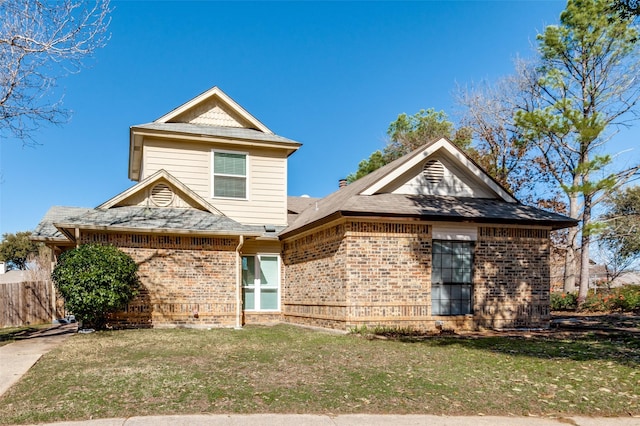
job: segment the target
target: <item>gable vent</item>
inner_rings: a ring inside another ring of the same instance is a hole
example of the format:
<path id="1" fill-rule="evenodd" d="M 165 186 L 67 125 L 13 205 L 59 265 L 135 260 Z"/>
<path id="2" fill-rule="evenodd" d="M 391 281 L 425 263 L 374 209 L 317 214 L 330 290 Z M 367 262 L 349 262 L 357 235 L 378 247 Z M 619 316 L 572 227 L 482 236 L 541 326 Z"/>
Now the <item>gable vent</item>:
<path id="1" fill-rule="evenodd" d="M 437 160 L 429 160 L 424 164 L 422 172 L 423 177 L 431 184 L 436 185 L 441 182 L 444 176 L 445 169 L 443 164 Z"/>
<path id="2" fill-rule="evenodd" d="M 174 194 L 170 187 L 166 184 L 162 183 L 158 183 L 152 187 L 150 197 L 151 201 L 158 207 L 166 207 L 171 204 L 173 200 Z"/>

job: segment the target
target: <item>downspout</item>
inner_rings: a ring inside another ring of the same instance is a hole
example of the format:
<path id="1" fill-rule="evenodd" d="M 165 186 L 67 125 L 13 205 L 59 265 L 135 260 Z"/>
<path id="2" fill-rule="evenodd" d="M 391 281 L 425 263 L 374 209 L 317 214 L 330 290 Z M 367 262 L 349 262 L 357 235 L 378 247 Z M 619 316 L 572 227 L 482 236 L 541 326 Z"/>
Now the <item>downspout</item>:
<path id="1" fill-rule="evenodd" d="M 240 252 L 244 244 L 244 236 L 240 234 L 239 239 L 239 243 L 236 249 L 236 260 L 237 264 L 236 273 L 236 323 L 234 328 L 238 330 L 242 329 L 241 321 L 242 307 L 242 300 L 241 296 L 242 284 L 242 260 Z"/>

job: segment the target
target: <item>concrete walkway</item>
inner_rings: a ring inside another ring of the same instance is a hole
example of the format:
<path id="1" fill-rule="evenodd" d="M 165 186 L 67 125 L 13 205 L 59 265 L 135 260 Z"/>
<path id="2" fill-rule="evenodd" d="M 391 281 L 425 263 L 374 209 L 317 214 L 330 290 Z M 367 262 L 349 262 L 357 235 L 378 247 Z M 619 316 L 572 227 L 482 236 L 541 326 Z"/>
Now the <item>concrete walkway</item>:
<path id="1" fill-rule="evenodd" d="M 209 415 L 155 416 L 103 419 L 53 423 L 56 426 L 78 426 L 82 425 L 97 426 L 205 426 L 260 426 L 264 425 L 285 426 L 380 426 L 384 425 L 405 426 L 564 426 L 570 425 L 579 426 L 640 426 L 640 418 L 604 418 L 566 417 L 557 419 L 533 417 L 456 416 L 414 415 L 370 415 L 366 414 L 346 415 L 272 414 L 249 415 L 235 414 L 231 415 Z M 77 330 L 76 323 L 56 326 L 36 333 L 24 339 L 0 347 L 0 396 L 16 382 L 37 362 L 40 357 L 61 343 Z"/>
<path id="2" fill-rule="evenodd" d="M 76 332 L 77 328 L 76 324 L 64 324 L 50 327 L 31 334 L 27 337 L 6 345 L 0 346 L 0 397 L 15 383 L 39 360 L 41 356 L 48 352 Z"/>
<path id="3" fill-rule="evenodd" d="M 83 425 L 96 426 L 262 426 L 266 425 L 273 426 L 451 426 L 565 426 L 569 425 L 580 426 L 640 426 L 640 418 L 593 418 L 577 417 L 554 419 L 530 417 L 497 417 L 489 416 L 481 417 L 418 415 L 366 415 L 362 414 L 333 416 L 323 415 L 296 415 L 262 414 L 260 415 L 199 415 L 177 416 L 155 416 L 105 419 L 85 421 L 53 423 L 49 426 L 79 426 Z"/>

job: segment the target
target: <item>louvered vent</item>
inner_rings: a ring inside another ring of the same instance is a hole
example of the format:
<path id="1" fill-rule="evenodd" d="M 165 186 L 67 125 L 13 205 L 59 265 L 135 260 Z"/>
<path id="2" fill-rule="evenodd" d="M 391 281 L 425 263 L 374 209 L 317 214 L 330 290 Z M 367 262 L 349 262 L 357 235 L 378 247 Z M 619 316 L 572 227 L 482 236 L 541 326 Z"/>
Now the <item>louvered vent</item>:
<path id="1" fill-rule="evenodd" d="M 170 205 L 173 201 L 174 193 L 168 185 L 163 183 L 159 183 L 152 187 L 150 196 L 151 200 L 156 206 L 161 207 L 166 207 Z"/>
<path id="2" fill-rule="evenodd" d="M 436 160 L 428 160 L 424 165 L 422 173 L 427 182 L 431 184 L 436 185 L 441 182 L 444 176 L 445 169 L 442 163 Z"/>

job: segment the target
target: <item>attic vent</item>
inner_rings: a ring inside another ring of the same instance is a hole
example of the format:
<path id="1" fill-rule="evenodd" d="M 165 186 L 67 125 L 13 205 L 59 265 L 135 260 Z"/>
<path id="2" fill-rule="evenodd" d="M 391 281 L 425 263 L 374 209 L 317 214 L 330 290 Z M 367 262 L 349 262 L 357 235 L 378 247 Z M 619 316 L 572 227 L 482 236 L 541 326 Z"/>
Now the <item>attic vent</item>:
<path id="1" fill-rule="evenodd" d="M 422 172 L 424 178 L 431 184 L 436 185 L 441 182 L 444 176 L 445 169 L 442 163 L 437 160 L 428 160 L 424 165 Z"/>
<path id="2" fill-rule="evenodd" d="M 151 192 L 150 199 L 156 206 L 161 207 L 166 207 L 170 205 L 173 201 L 174 193 L 168 185 L 163 183 L 159 183 L 152 187 Z"/>

